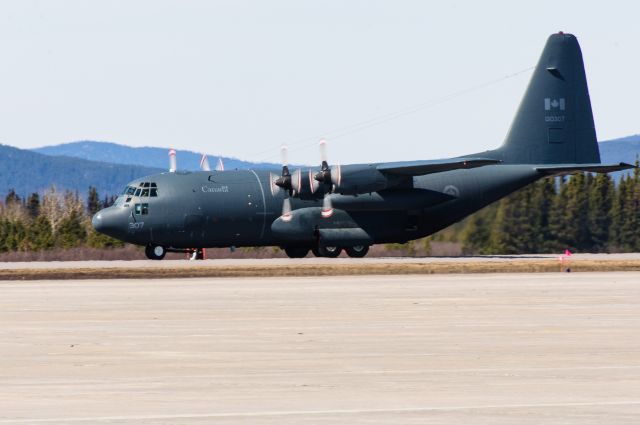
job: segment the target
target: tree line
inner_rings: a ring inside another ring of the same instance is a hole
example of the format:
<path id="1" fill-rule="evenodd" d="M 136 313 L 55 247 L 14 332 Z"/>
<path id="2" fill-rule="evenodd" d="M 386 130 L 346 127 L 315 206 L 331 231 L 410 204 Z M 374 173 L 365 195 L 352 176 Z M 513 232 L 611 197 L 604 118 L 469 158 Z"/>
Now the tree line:
<path id="1" fill-rule="evenodd" d="M 106 197 L 101 200 L 95 187 L 90 187 L 87 198 L 84 202 L 76 192 L 66 191 L 60 194 L 54 186 L 41 195 L 34 193 L 22 199 L 12 188 L 5 197 L 4 203 L 0 203 L 0 253 L 12 251 L 37 251 L 58 248 L 66 249 L 85 246 L 96 248 L 106 248 L 124 246 L 122 242 L 96 232 L 91 225 L 91 217 L 100 209 L 111 205 L 116 197 Z"/>
<path id="2" fill-rule="evenodd" d="M 435 236 L 434 240 L 458 241 L 463 244 L 463 252 L 482 254 L 511 254 L 561 252 L 566 249 L 582 252 L 627 252 L 640 251 L 640 232 L 638 226 L 640 219 L 640 172 L 636 168 L 633 173 L 623 176 L 616 186 L 611 176 L 604 174 L 577 174 L 569 177 L 547 178 L 539 181 L 474 214 L 451 228 Z"/>

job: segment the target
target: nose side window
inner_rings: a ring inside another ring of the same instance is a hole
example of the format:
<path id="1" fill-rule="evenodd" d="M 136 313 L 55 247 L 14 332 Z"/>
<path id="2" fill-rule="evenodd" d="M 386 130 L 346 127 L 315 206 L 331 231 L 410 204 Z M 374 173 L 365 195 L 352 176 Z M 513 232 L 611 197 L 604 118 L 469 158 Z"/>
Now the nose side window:
<path id="1" fill-rule="evenodd" d="M 141 204 L 137 203 L 134 206 L 134 210 L 136 215 L 140 215 L 142 210 Z"/>

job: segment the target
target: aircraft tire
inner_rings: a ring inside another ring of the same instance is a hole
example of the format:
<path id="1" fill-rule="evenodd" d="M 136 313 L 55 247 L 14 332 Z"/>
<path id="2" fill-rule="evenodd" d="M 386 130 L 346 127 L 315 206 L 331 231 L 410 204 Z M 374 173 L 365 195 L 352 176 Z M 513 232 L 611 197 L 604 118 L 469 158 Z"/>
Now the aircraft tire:
<path id="1" fill-rule="evenodd" d="M 365 245 L 357 245 L 359 246 L 346 247 L 345 250 L 348 256 L 354 258 L 362 258 L 366 256 L 369 250 L 369 246 Z"/>
<path id="2" fill-rule="evenodd" d="M 286 254 L 289 258 L 305 258 L 309 251 L 309 249 L 305 247 L 292 246 L 288 246 L 290 247 L 285 247 L 283 248 Z"/>
<path id="3" fill-rule="evenodd" d="M 145 253 L 147 257 L 148 258 L 152 260 L 161 260 L 165 257 L 166 253 L 166 249 L 160 245 L 156 245 L 148 244 L 145 249 Z"/>
<path id="4" fill-rule="evenodd" d="M 319 246 L 317 250 L 321 257 L 336 258 L 340 255 L 342 251 L 342 247 L 336 246 Z"/>

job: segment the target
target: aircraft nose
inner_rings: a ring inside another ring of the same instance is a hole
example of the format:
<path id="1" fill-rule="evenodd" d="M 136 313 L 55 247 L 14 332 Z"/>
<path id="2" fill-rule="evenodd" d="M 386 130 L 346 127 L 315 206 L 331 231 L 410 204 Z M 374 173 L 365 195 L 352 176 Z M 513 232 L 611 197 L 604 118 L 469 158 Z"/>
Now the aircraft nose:
<path id="1" fill-rule="evenodd" d="M 94 229 L 98 232 L 100 232 L 103 228 L 103 223 L 102 212 L 100 211 L 93 216 L 92 221 L 92 225 Z"/>
<path id="2" fill-rule="evenodd" d="M 121 232 L 121 228 L 123 224 L 122 215 L 119 210 L 118 212 L 112 207 L 98 211 L 92 218 L 92 226 L 96 231 L 116 238 Z"/>

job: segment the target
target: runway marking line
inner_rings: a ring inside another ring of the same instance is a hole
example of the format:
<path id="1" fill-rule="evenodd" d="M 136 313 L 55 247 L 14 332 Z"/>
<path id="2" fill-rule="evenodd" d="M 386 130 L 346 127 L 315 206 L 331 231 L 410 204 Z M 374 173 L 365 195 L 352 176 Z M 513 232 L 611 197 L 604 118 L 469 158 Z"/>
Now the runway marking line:
<path id="1" fill-rule="evenodd" d="M 240 417 L 283 416 L 312 415 L 386 413 L 411 413 L 449 411 L 504 409 L 533 408 L 564 407 L 614 406 L 635 405 L 640 405 L 640 400 L 630 400 L 626 401 L 594 402 L 550 403 L 512 404 L 461 406 L 421 407 L 391 408 L 385 409 L 341 409 L 289 411 L 238 412 L 215 413 L 187 414 L 145 415 L 101 416 L 92 417 L 38 418 L 0 419 L 0 424 L 25 423 L 70 422 L 105 421 L 128 420 L 181 419 L 196 419 Z"/>

